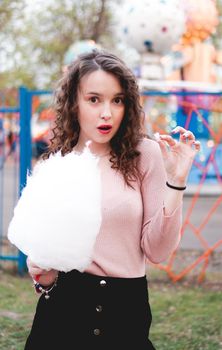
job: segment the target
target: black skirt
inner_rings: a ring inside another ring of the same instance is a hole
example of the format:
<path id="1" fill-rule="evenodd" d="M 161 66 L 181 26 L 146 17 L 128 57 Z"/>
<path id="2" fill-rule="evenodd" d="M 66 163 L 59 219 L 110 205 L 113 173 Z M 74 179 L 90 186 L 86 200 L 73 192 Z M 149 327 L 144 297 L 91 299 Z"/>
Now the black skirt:
<path id="1" fill-rule="evenodd" d="M 93 349 L 97 350 L 118 349 L 129 350 L 133 349 L 140 350 L 156 350 L 149 339 L 149 333 L 152 317 L 148 299 L 147 276 L 135 278 L 119 278 L 98 276 L 73 270 L 67 273 L 59 273 L 57 285 L 51 292 L 49 299 L 45 299 L 44 295 L 40 296 L 37 306 L 31 330 L 26 342 L 24 350 L 69 350 L 73 349 L 84 350 Z"/>

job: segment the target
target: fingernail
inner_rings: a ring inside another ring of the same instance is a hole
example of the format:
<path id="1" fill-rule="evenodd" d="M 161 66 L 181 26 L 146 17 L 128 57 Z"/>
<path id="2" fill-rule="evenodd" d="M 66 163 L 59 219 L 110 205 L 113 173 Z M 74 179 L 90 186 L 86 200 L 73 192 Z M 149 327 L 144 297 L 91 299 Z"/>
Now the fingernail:
<path id="1" fill-rule="evenodd" d="M 35 280 L 38 282 L 41 275 L 42 274 L 39 274 L 35 275 Z"/>
<path id="2" fill-rule="evenodd" d="M 157 131 L 155 134 L 154 132 L 154 136 L 158 142 L 159 139 L 160 141 L 160 135 Z"/>

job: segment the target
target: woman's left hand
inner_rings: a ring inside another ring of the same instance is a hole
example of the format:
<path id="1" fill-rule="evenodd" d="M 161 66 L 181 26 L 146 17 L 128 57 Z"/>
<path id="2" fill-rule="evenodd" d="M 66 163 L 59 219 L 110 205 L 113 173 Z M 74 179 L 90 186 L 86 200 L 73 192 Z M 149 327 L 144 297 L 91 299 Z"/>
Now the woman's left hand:
<path id="1" fill-rule="evenodd" d="M 167 181 L 171 184 L 175 186 L 182 186 L 186 185 L 186 182 L 194 159 L 197 153 L 200 149 L 200 142 L 195 140 L 194 134 L 190 131 L 178 125 L 176 128 L 172 130 L 172 134 L 181 133 L 178 141 L 169 135 L 161 135 L 156 136 L 156 140 L 159 144 L 161 150 L 166 171 L 167 175 Z"/>

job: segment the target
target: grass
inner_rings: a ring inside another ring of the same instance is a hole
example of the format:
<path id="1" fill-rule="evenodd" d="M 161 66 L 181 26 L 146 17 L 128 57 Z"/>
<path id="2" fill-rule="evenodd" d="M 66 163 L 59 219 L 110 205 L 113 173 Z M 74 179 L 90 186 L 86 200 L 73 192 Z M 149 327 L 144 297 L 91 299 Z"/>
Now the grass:
<path id="1" fill-rule="evenodd" d="M 199 285 L 187 281 L 174 284 L 159 272 L 149 276 L 149 289 L 150 301 L 153 317 L 153 321 L 150 332 L 150 337 L 156 347 L 157 350 L 218 350 L 222 349 L 222 297 L 221 286 L 205 284 Z M 0 270 L 0 350 L 23 350 L 25 340 L 29 332 L 38 296 L 34 292 L 30 278 L 28 276 L 20 277 L 14 273 Z"/>
<path id="2" fill-rule="evenodd" d="M 150 336 L 154 343 L 157 349 L 164 350 L 217 350 L 222 349 L 222 311 L 221 307 L 222 303 L 222 295 L 220 291 L 215 291 L 204 289 L 199 286 L 162 286 L 151 283 L 150 294 L 150 302 L 152 306 L 153 314 L 153 321 Z"/>
<path id="3" fill-rule="evenodd" d="M 20 277 L 13 274 L 0 271 L 0 350 L 23 350 L 25 338 L 27 337 L 31 324 L 37 298 L 36 294 L 34 292 L 30 278 L 26 277 Z"/>

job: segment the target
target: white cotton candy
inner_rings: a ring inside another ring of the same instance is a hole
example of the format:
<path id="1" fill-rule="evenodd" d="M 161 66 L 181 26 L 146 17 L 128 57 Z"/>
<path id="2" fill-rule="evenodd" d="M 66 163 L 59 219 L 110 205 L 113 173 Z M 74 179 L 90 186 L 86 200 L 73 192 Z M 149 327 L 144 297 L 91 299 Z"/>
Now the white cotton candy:
<path id="1" fill-rule="evenodd" d="M 28 176 L 26 185 L 14 210 L 14 215 L 9 225 L 8 232 L 8 239 L 20 250 L 32 260 L 35 264 L 44 269 L 55 269 L 61 271 L 67 272 L 73 269 L 77 269 L 82 272 L 91 262 L 94 244 L 101 225 L 101 181 L 100 172 L 98 166 L 98 160 L 86 146 L 82 154 L 77 154 L 72 152 L 62 157 L 60 152 L 50 156 L 50 158 L 40 162 L 35 166 L 32 174 Z"/>

